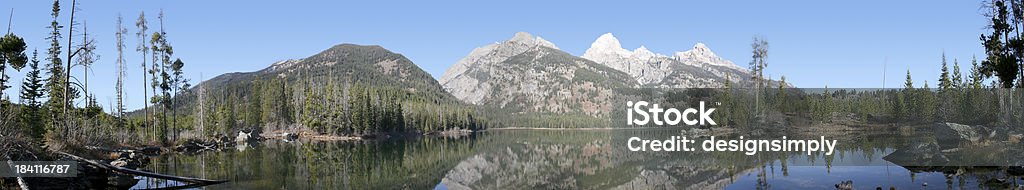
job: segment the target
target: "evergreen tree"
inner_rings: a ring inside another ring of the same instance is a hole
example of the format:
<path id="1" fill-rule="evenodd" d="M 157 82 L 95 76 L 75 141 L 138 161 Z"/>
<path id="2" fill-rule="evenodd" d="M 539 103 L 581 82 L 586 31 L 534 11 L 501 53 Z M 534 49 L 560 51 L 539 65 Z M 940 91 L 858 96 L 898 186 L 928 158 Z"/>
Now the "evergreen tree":
<path id="1" fill-rule="evenodd" d="M 910 90 L 914 89 L 913 81 L 911 75 L 910 70 L 908 69 L 906 77 L 905 86 L 905 90 Z"/>
<path id="2" fill-rule="evenodd" d="M 970 83 L 970 87 L 973 89 L 979 89 L 982 87 L 982 83 L 984 79 L 984 76 L 981 70 L 978 65 L 978 63 L 976 57 L 972 56 L 971 66 L 970 75 L 969 73 Z"/>
<path id="3" fill-rule="evenodd" d="M 321 118 L 318 113 L 321 108 L 321 106 L 317 100 L 319 100 L 319 97 L 315 95 L 312 89 L 307 88 L 305 91 L 305 99 L 303 115 L 303 125 L 311 129 L 315 130 L 319 130 L 322 124 L 321 122 Z M 322 132 L 321 130 L 317 132 Z"/>
<path id="4" fill-rule="evenodd" d="M 179 59 L 175 59 L 175 61 L 171 63 L 170 67 L 173 72 L 173 77 L 171 81 L 171 89 L 175 97 L 176 97 L 185 90 L 187 90 L 190 86 L 187 79 L 184 76 L 183 71 L 184 63 Z M 176 102 L 178 98 L 172 98 L 168 97 L 171 110 L 172 110 L 173 121 L 172 125 L 174 126 L 174 139 L 177 140 L 178 130 L 178 126 L 177 107 Z M 253 103 L 258 105 L 258 101 L 253 101 Z M 258 112 L 259 108 L 254 111 L 249 112 Z"/>
<path id="5" fill-rule="evenodd" d="M 951 88 L 952 86 L 951 82 L 952 82 L 949 77 L 949 73 L 945 54 L 943 52 L 942 57 L 942 63 L 941 72 L 939 80 L 939 90 L 944 91 Z"/>
<path id="6" fill-rule="evenodd" d="M 1024 51 L 1024 43 L 1020 43 L 1021 37 L 1018 31 L 1022 28 L 1017 28 L 1022 19 L 1015 19 L 1011 18 L 1010 7 L 1006 4 L 1005 0 L 994 0 L 991 6 L 992 10 L 989 28 L 991 28 L 991 34 L 981 36 L 986 53 L 986 59 L 981 62 L 981 69 L 985 76 L 990 76 L 994 75 L 998 78 L 999 85 L 1004 88 L 1012 88 L 1015 80 L 1020 72 L 1022 58 L 1018 55 L 1024 55 L 1019 51 Z M 1018 17 L 1023 15 L 1016 14 Z M 1017 13 L 1020 11 L 1016 11 L 1012 13 Z"/>
<path id="7" fill-rule="evenodd" d="M 166 34 L 163 28 L 163 21 L 164 15 L 162 10 L 158 16 L 161 28 L 159 32 L 154 32 L 151 36 L 151 46 L 154 57 L 152 71 L 154 88 L 160 90 L 160 94 L 155 96 L 151 102 L 162 105 L 160 111 L 161 115 L 160 128 L 161 126 L 159 135 L 165 145 L 169 143 L 167 138 L 168 134 L 169 123 L 167 120 L 167 112 L 172 109 L 171 96 L 173 83 L 170 72 L 172 64 L 171 59 L 173 52 L 173 48 L 168 44 Z"/>
<path id="8" fill-rule="evenodd" d="M 362 133 L 365 128 L 365 119 L 364 108 L 362 102 L 362 89 L 360 85 L 356 84 L 348 91 L 350 92 L 349 99 L 349 103 L 351 118 L 351 124 L 353 129 L 353 133 Z"/>
<path id="9" fill-rule="evenodd" d="M 45 95 L 43 87 L 44 83 L 39 66 L 38 52 L 33 50 L 33 55 L 30 63 L 29 64 L 29 70 L 25 77 L 21 87 L 21 94 L 20 98 L 22 102 L 26 107 L 28 109 L 22 112 L 22 120 L 29 128 L 34 138 L 41 138 L 45 132 L 44 126 L 46 125 L 42 121 L 41 109 L 42 105 L 40 101 Z"/>
<path id="10" fill-rule="evenodd" d="M 9 33 L 0 38 L 0 104 L 6 97 L 3 92 L 11 86 L 7 86 L 8 78 L 6 74 L 6 67 L 9 65 L 16 70 L 21 70 L 25 65 L 28 59 L 24 52 L 27 48 L 25 43 L 22 38 L 10 33 Z"/>
<path id="11" fill-rule="evenodd" d="M 69 99 L 74 99 L 77 95 L 77 91 L 66 87 L 67 79 L 66 81 L 67 74 L 65 71 L 63 60 L 60 56 L 62 47 L 60 41 L 62 37 L 60 32 L 63 27 L 57 22 L 60 10 L 59 1 L 55 0 L 53 4 L 51 13 L 52 21 L 48 27 L 51 31 L 49 35 L 46 39 L 50 41 L 50 46 L 47 50 L 47 65 L 49 78 L 45 86 L 48 90 L 49 96 L 47 103 L 50 119 L 50 126 L 52 130 L 61 125 L 59 119 L 64 115 L 63 111 L 70 103 Z"/>
<path id="12" fill-rule="evenodd" d="M 783 109 L 786 105 L 785 99 L 786 97 L 785 89 L 784 88 L 786 83 L 786 79 L 783 75 L 780 79 L 776 96 L 776 101 L 777 108 L 781 111 L 785 112 L 787 110 Z"/>
<path id="13" fill-rule="evenodd" d="M 917 113 L 916 110 L 917 106 L 915 99 L 916 90 L 914 88 L 913 82 L 910 71 L 908 69 L 904 90 L 897 93 L 898 104 L 897 109 L 901 120 L 906 121 L 911 121 L 916 118 Z"/>
<path id="14" fill-rule="evenodd" d="M 36 108 L 41 108 L 41 103 L 39 99 L 43 98 L 45 94 L 43 88 L 44 82 L 41 76 L 40 77 L 41 72 L 38 66 L 40 60 L 38 60 L 38 51 L 33 51 L 32 59 L 28 66 L 30 70 L 28 72 L 25 77 L 24 81 L 21 88 L 21 94 L 20 98 L 26 106 Z"/>
<path id="15" fill-rule="evenodd" d="M 218 111 L 216 119 L 220 119 L 217 123 L 218 127 L 219 127 L 221 132 L 227 132 L 231 131 L 231 129 L 235 127 L 236 123 L 234 106 L 233 105 L 233 101 L 229 100 L 219 105 Z"/>
<path id="16" fill-rule="evenodd" d="M 935 117 L 936 109 L 935 100 L 933 94 L 929 88 L 928 82 L 924 80 L 924 84 L 922 89 L 916 93 L 918 95 L 917 99 L 918 101 L 914 104 L 920 112 L 920 121 L 925 122 L 931 122 Z"/>
<path id="17" fill-rule="evenodd" d="M 715 117 L 714 121 L 719 121 L 719 124 L 725 126 L 729 126 L 730 124 L 733 109 L 732 109 L 734 104 L 732 98 L 732 94 L 733 88 L 732 90 L 731 74 L 726 73 L 724 84 L 721 95 L 717 96 L 722 104 L 723 109 L 716 114 L 711 117 Z"/>
<path id="18" fill-rule="evenodd" d="M 60 58 L 61 50 L 60 40 L 62 37 L 60 33 L 63 26 L 58 24 L 58 18 L 60 11 L 59 0 L 54 0 L 51 14 L 52 20 L 50 24 L 47 28 L 51 29 L 50 35 L 46 38 L 50 41 L 50 46 L 47 53 L 48 55 L 46 59 L 50 62 L 47 63 L 48 72 L 51 78 L 47 82 L 46 86 L 49 91 L 49 99 L 48 103 L 51 111 L 59 110 L 61 108 L 63 100 L 62 84 L 63 80 L 63 67 L 62 58 Z"/>
<path id="19" fill-rule="evenodd" d="M 761 115 L 762 112 L 760 95 L 762 94 L 762 88 L 764 88 L 766 81 L 764 78 L 764 69 L 767 67 L 768 47 L 769 46 L 767 41 L 759 37 L 755 37 L 751 45 L 752 49 L 752 59 L 749 65 L 754 76 L 754 80 L 755 84 L 754 88 L 755 92 L 755 103 L 754 103 L 756 115 Z"/>
<path id="20" fill-rule="evenodd" d="M 767 66 L 768 48 L 768 42 L 762 38 L 758 37 L 755 37 L 751 45 L 752 51 L 752 59 L 749 64 L 750 70 L 754 73 L 752 73 L 759 84 L 764 80 L 764 70 Z"/>
<path id="21" fill-rule="evenodd" d="M 951 84 L 953 88 L 961 88 L 965 86 L 965 83 L 963 79 L 962 73 L 961 73 L 959 64 L 957 59 L 954 59 L 954 64 L 953 68 L 952 81 L 951 79 L 952 84 Z"/>
<path id="22" fill-rule="evenodd" d="M 396 113 L 395 117 L 396 117 L 396 124 L 398 128 L 402 131 L 406 131 L 406 123 L 405 119 L 403 106 L 401 101 L 397 101 Z"/>
<path id="23" fill-rule="evenodd" d="M 376 111 L 373 106 L 371 102 L 372 102 L 372 98 L 370 96 L 370 90 L 365 90 L 361 99 L 363 100 L 364 125 L 365 129 L 364 133 L 372 133 L 376 132 L 376 119 L 375 114 L 376 116 Z"/>

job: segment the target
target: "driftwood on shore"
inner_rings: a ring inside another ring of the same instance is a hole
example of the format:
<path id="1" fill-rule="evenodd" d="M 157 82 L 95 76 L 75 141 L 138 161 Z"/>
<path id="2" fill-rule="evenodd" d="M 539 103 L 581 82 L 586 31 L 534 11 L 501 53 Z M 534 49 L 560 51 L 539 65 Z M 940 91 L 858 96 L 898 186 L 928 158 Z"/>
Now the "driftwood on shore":
<path id="1" fill-rule="evenodd" d="M 218 184 L 227 182 L 227 180 L 213 180 L 197 178 L 177 176 L 168 175 L 144 171 L 138 170 L 115 166 L 83 158 L 78 156 L 63 152 L 55 152 L 68 157 L 74 160 L 82 162 L 102 169 L 114 171 L 126 174 L 150 177 L 160 179 L 177 181 L 190 183 L 201 186 Z"/>

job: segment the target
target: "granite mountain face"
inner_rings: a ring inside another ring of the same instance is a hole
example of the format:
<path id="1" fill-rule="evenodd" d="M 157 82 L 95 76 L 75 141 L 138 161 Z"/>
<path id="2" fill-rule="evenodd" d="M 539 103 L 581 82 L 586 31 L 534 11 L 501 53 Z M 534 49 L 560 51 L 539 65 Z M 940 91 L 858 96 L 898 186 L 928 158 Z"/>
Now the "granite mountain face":
<path id="1" fill-rule="evenodd" d="M 181 107 L 194 108 L 197 89 L 201 87 L 214 97 L 229 97 L 241 101 L 259 97 L 249 93 L 257 81 L 276 81 L 285 87 L 277 94 L 291 102 L 301 102 L 293 99 L 308 91 L 324 91 L 319 84 L 359 84 L 380 88 L 401 90 L 422 101 L 448 104 L 461 102 L 484 107 L 501 109 L 513 113 L 530 113 L 581 114 L 594 117 L 608 117 L 615 109 L 614 101 L 621 97 L 625 88 L 719 88 L 730 82 L 739 87 L 752 85 L 752 75 L 746 70 L 716 55 L 705 44 L 698 44 L 688 51 L 677 52 L 670 56 L 653 53 L 642 46 L 632 51 L 624 49 L 612 33 L 600 36 L 580 58 L 561 50 L 553 43 L 525 32 L 518 32 L 511 39 L 477 48 L 450 68 L 437 81 L 406 57 L 378 46 L 367 46 L 348 44 L 338 45 L 306 58 L 279 61 L 262 70 L 251 72 L 228 73 L 203 82 L 179 97 Z"/>
<path id="2" fill-rule="evenodd" d="M 440 79 L 441 85 L 455 97 L 467 103 L 504 109 L 515 112 L 579 113 L 599 117 L 609 115 L 614 107 L 610 104 L 616 95 L 615 89 L 630 88 L 638 85 L 628 74 L 589 60 L 574 56 L 559 49 L 552 43 L 524 32 L 519 32 L 509 40 L 477 48 L 449 69 Z"/>
<path id="3" fill-rule="evenodd" d="M 582 113 L 592 116 L 604 116 L 611 112 L 613 102 L 623 88 L 723 88 L 727 82 L 737 87 L 751 86 L 753 82 L 751 72 L 718 56 L 705 45 L 699 43 L 690 50 L 675 53 L 671 56 L 656 54 L 643 47 L 630 51 L 622 48 L 618 40 L 611 33 L 600 36 L 581 57 L 574 56 L 561 50 L 551 42 L 520 31 L 512 39 L 477 48 L 446 71 L 439 81 L 444 88 L 457 98 L 467 103 L 506 109 L 517 112 Z"/>

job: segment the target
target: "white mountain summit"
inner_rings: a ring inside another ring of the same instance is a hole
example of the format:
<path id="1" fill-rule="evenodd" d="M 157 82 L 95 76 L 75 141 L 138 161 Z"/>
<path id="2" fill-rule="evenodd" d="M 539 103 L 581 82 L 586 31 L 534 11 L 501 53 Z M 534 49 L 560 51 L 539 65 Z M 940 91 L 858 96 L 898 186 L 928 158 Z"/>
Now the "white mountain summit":
<path id="1" fill-rule="evenodd" d="M 515 112 L 577 113 L 600 117 L 607 116 L 617 107 L 611 103 L 617 97 L 615 89 L 639 86 L 629 74 L 608 67 L 596 62 L 575 56 L 560 50 L 552 43 L 524 32 L 518 32 L 511 39 L 477 48 L 444 73 L 439 82 L 442 86 L 455 97 L 467 103 L 502 108 Z"/>
<path id="2" fill-rule="evenodd" d="M 591 47 L 585 52 L 582 58 L 588 59 L 620 71 L 626 72 L 635 78 L 640 84 L 644 84 L 660 82 L 668 73 L 668 69 L 659 64 L 646 64 L 650 62 L 657 62 L 657 58 L 668 58 L 654 53 L 642 46 L 632 51 L 627 50 L 621 47 L 619 40 L 612 33 L 607 33 L 602 35 L 592 43 Z"/>
<path id="3" fill-rule="evenodd" d="M 705 44 L 701 43 L 696 43 L 692 49 L 685 51 L 673 53 L 673 57 L 674 59 L 686 62 L 708 64 L 720 66 L 731 67 L 738 69 L 744 70 L 746 69 L 739 66 L 728 60 L 726 60 L 718 56 L 708 48 Z"/>
<path id="4" fill-rule="evenodd" d="M 622 48 L 618 39 L 612 33 L 606 33 L 596 39 L 582 57 L 627 73 L 634 78 L 643 86 L 658 87 L 720 87 L 724 84 L 724 80 L 727 76 L 731 82 L 739 82 L 749 75 L 748 71 L 718 56 L 702 43 L 698 43 L 690 50 L 674 53 L 672 57 L 654 53 L 642 46 L 632 51 Z"/>
<path id="5" fill-rule="evenodd" d="M 616 89 L 635 87 L 674 88 L 707 88 L 724 87 L 728 82 L 740 87 L 751 84 L 751 75 L 744 69 L 716 55 L 704 44 L 696 44 L 692 50 L 675 53 L 673 57 L 655 53 L 642 46 L 633 50 L 624 49 L 612 33 L 601 35 L 581 57 L 572 55 L 561 50 L 551 42 L 524 32 L 518 32 L 510 39 L 476 48 L 446 71 L 439 81 L 443 88 L 461 101 L 472 104 L 508 108 L 514 111 L 522 112 L 581 113 L 594 116 L 607 115 L 615 108 L 611 103 L 617 95 Z"/>

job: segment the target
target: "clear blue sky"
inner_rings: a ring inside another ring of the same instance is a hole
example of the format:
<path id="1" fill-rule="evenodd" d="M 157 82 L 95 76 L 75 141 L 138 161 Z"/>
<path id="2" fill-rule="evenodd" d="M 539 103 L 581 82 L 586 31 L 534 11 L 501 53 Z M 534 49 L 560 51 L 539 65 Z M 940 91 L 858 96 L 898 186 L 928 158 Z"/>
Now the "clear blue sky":
<path id="1" fill-rule="evenodd" d="M 166 15 L 164 25 L 176 55 L 186 62 L 186 74 L 194 81 L 199 81 L 201 72 L 207 79 L 224 73 L 254 71 L 280 60 L 303 58 L 339 43 L 375 44 L 405 55 L 436 78 L 474 48 L 511 38 L 516 31 L 525 31 L 545 38 L 571 54 L 581 55 L 600 34 L 611 32 L 616 35 L 628 50 L 643 45 L 658 53 L 665 54 L 689 49 L 697 42 L 704 42 L 716 53 L 742 66 L 750 60 L 750 41 L 754 35 L 765 36 L 771 44 L 768 73 L 776 78 L 784 74 L 789 82 L 801 87 L 881 87 L 883 62 L 888 59 L 887 87 L 901 87 L 907 69 L 912 70 L 916 85 L 928 80 L 933 86 L 938 74 L 941 52 L 960 60 L 966 70 L 972 55 L 983 56 L 983 50 L 977 37 L 985 31 L 986 19 L 981 14 L 981 1 L 896 1 L 880 0 L 846 1 L 546 1 L 539 0 L 497 1 L 159 1 L 81 1 L 77 19 L 88 23 L 90 32 L 97 35 L 101 58 L 90 75 L 90 86 L 105 108 L 114 97 L 115 21 L 118 14 L 123 15 L 130 34 L 136 31 L 133 24 L 140 11 L 145 11 L 152 26 L 156 26 L 156 15 L 162 8 Z M 45 52 L 51 0 L 5 0 L 0 7 L 3 22 L 14 7 L 13 32 L 27 39 L 30 48 Z M 137 43 L 133 35 L 128 40 L 128 109 L 142 108 L 140 55 L 132 50 Z M 24 73 L 7 72 L 17 83 L 5 92 L 15 100 Z M 61 24 L 67 25 L 71 1 L 62 2 Z M 82 75 L 77 69 L 73 74 Z"/>

